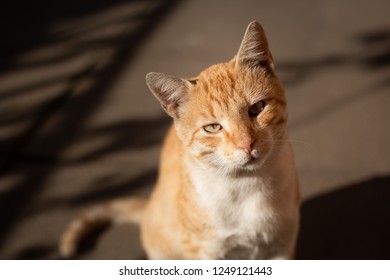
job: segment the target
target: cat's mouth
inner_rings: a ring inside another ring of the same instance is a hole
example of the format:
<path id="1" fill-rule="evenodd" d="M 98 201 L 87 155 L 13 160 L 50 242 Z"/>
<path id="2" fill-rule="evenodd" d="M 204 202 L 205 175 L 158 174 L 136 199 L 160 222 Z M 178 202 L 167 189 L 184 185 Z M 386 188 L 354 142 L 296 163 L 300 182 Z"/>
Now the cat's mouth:
<path id="1" fill-rule="evenodd" d="M 246 154 L 246 161 L 245 165 L 249 164 L 253 164 L 254 163 L 258 160 L 260 156 L 258 150 L 258 149 L 254 148 L 256 149 L 250 150 L 252 151 L 248 154 Z"/>
<path id="2" fill-rule="evenodd" d="M 251 156 L 249 156 L 245 163 L 243 165 L 244 168 L 254 169 L 253 168 L 258 166 L 259 164 L 259 159 Z"/>
<path id="3" fill-rule="evenodd" d="M 253 149 L 249 154 L 246 154 L 244 159 L 242 163 L 242 166 L 245 168 L 253 169 L 254 168 L 258 166 L 259 166 L 260 162 L 260 157 L 259 153 L 257 149 Z"/>
<path id="4" fill-rule="evenodd" d="M 249 165 L 254 164 L 257 160 L 257 158 L 256 158 L 251 155 L 249 155 L 247 160 L 245 164 L 243 165 Z"/>

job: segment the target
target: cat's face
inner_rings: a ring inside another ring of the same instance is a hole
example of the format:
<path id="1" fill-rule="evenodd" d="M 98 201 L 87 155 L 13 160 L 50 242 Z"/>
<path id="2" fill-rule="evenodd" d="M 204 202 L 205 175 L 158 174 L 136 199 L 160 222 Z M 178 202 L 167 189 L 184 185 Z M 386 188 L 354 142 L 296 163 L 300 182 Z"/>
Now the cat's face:
<path id="1" fill-rule="evenodd" d="M 178 134 L 195 159 L 211 168 L 215 168 L 225 173 L 234 173 L 241 170 L 253 170 L 259 168 L 275 150 L 278 142 L 284 135 L 285 124 L 287 120 L 286 105 L 282 88 L 278 80 L 269 69 L 258 69 L 258 71 L 252 71 L 237 65 L 235 59 L 230 62 L 210 67 L 193 80 L 188 90 L 187 99 L 180 107 L 175 122 Z"/>
<path id="2" fill-rule="evenodd" d="M 287 119 L 286 104 L 283 90 L 279 81 L 274 72 L 272 58 L 268 50 L 267 42 L 261 26 L 257 23 L 250 23 L 238 54 L 233 60 L 227 63 L 214 65 L 202 72 L 198 77 L 188 80 L 157 73 L 152 73 L 147 76 L 147 83 L 152 91 L 160 101 L 166 112 L 174 118 L 177 132 L 193 159 L 201 163 L 206 167 L 215 169 L 225 174 L 234 174 L 238 172 L 255 170 L 261 167 L 272 154 L 276 153 L 279 141 L 283 138 Z"/>

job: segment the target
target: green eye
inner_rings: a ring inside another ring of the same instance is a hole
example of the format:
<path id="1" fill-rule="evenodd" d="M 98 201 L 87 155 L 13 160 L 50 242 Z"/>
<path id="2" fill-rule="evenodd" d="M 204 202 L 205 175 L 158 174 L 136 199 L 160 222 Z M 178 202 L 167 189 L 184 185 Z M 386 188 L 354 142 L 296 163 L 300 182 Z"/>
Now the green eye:
<path id="1" fill-rule="evenodd" d="M 223 127 L 219 124 L 210 124 L 203 127 L 203 128 L 206 132 L 211 133 L 215 133 L 221 130 L 222 128 Z"/>
<path id="2" fill-rule="evenodd" d="M 263 110 L 265 106 L 265 100 L 264 102 L 263 100 L 256 103 L 249 107 L 248 114 L 249 112 L 249 116 L 254 117 L 261 113 Z"/>

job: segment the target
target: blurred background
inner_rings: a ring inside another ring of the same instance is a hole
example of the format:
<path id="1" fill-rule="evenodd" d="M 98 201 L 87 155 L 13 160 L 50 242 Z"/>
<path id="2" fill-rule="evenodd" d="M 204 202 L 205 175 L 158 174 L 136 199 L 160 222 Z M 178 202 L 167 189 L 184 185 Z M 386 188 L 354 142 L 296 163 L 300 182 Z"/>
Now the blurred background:
<path id="1" fill-rule="evenodd" d="M 157 176 L 159 150 L 170 121 L 145 85 L 144 77 L 147 72 L 158 71 L 184 77 L 192 77 L 211 64 L 227 61 L 235 55 L 248 23 L 256 18 L 265 28 L 278 72 L 285 86 L 289 105 L 289 132 L 295 152 L 303 199 L 301 228 L 296 257 L 303 259 L 390 259 L 390 91 L 390 2 L 386 0 L 301 1 L 225 0 L 133 0 L 33 1 L 13 0 L 1 4 L 0 20 L 0 259 L 58 259 L 57 241 L 70 220 L 89 206 L 113 198 L 130 195 L 148 196 Z M 145 257 L 139 242 L 138 227 L 120 226 L 107 229 L 86 242 L 78 259 L 141 259 Z"/>

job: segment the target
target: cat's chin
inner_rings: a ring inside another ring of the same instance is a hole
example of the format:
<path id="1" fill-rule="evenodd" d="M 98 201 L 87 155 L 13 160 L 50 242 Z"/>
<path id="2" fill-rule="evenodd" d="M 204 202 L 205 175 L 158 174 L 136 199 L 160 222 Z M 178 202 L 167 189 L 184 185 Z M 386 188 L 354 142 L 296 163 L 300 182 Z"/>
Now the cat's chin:
<path id="1" fill-rule="evenodd" d="M 243 164 L 239 164 L 235 165 L 217 167 L 218 171 L 221 175 L 229 177 L 233 176 L 234 177 L 241 176 L 245 176 L 258 172 L 264 165 L 264 161 L 260 159 L 253 159 Z"/>
<path id="2" fill-rule="evenodd" d="M 247 171 L 258 171 L 263 165 L 263 161 L 259 159 L 253 159 L 242 166 L 241 165 L 240 170 Z"/>
<path id="3" fill-rule="evenodd" d="M 259 168 L 260 168 L 261 164 L 259 159 L 254 159 L 252 160 L 251 160 L 246 163 L 242 166 L 243 169 L 250 170 L 255 170 Z"/>
<path id="4" fill-rule="evenodd" d="M 255 171 L 259 169 L 263 166 L 265 159 L 265 157 L 260 157 L 258 151 L 256 150 L 253 151 L 252 155 L 246 157 L 244 161 L 239 164 L 238 163 L 237 169 L 240 170 Z"/>

